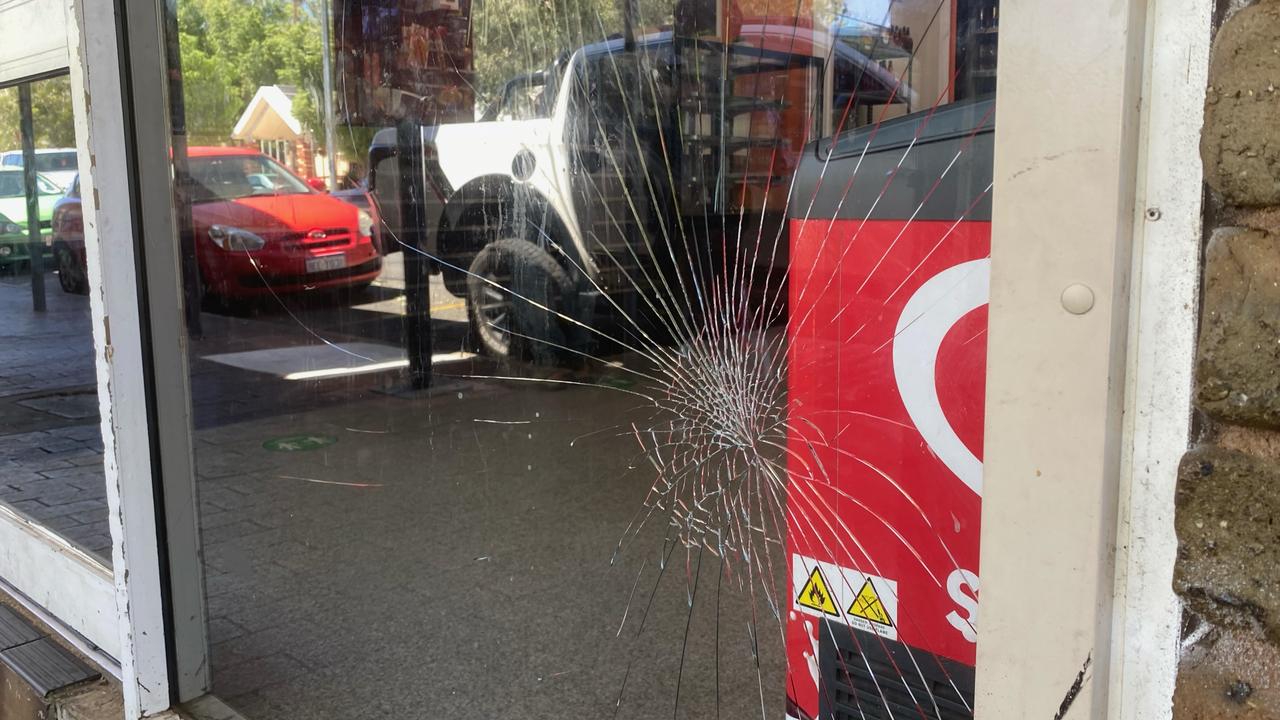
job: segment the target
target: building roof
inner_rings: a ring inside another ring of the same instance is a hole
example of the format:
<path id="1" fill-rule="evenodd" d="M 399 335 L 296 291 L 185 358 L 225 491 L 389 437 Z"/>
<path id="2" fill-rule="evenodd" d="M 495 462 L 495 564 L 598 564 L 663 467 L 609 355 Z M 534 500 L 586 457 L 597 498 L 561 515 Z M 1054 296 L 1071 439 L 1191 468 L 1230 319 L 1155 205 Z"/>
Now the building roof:
<path id="1" fill-rule="evenodd" d="M 291 86 L 270 85 L 260 87 L 255 94 L 238 120 L 232 132 L 232 139 L 249 141 L 268 140 L 295 140 L 303 135 L 302 125 L 292 113 L 292 99 L 297 91 Z"/>

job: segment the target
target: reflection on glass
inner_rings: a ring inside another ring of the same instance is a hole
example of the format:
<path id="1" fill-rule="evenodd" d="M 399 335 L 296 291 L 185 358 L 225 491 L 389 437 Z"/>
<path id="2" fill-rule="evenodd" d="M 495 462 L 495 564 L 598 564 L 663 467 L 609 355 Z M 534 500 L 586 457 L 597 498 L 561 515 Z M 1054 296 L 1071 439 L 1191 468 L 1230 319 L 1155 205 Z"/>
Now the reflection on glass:
<path id="1" fill-rule="evenodd" d="M 25 181 L 19 89 L 13 86 L 0 91 L 0 174 L 0 416 L 0 512 L 13 512 L 54 532 L 107 565 L 111 556 L 86 268 L 69 82 L 65 76 L 30 83 L 35 176 L 33 188 Z M 34 234 L 27 200 L 34 199 Z"/>
<path id="2" fill-rule="evenodd" d="M 994 68 L 995 2 L 912 0 L 786 5 L 690 1 L 343 0 L 332 5 L 338 137 L 324 138 L 320 7 L 307 3 L 177 0 L 184 124 L 174 147 L 181 212 L 190 217 L 189 301 L 205 309 L 190 347 L 214 691 L 251 717 L 471 716 L 574 717 L 971 717 L 975 636 Z"/>

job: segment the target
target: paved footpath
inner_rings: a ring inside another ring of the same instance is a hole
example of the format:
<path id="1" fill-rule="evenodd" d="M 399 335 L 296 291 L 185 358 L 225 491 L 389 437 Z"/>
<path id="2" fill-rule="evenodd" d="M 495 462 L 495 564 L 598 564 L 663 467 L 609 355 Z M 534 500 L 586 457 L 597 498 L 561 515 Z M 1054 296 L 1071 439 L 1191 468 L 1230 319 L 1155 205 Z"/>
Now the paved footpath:
<path id="1" fill-rule="evenodd" d="M 691 606 L 687 556 L 664 576 L 659 570 L 664 522 L 653 524 L 614 565 L 609 559 L 653 481 L 624 428 L 637 416 L 635 398 L 594 388 L 550 389 L 520 382 L 446 378 L 431 392 L 398 395 L 382 388 L 396 373 L 293 381 L 208 360 L 211 355 L 337 342 L 398 343 L 399 318 L 384 308 L 318 307 L 244 317 L 204 316 L 204 337 L 190 342 L 196 456 L 214 691 L 253 719 L 343 720 L 396 717 L 670 717 L 678 684 L 682 717 L 750 717 L 782 715 L 783 681 L 778 626 L 762 624 L 760 669 L 754 664 L 750 599 L 740 591 L 701 592 Z M 26 284 L 0 280 L 0 499 L 103 557 L 109 554 L 87 298 L 62 294 L 50 275 L 49 313 L 33 314 Z M 462 325 L 443 308 L 436 318 L 437 352 L 456 351 Z M 369 299 L 393 307 L 395 294 L 374 291 Z M 270 441 L 301 436 L 325 441 L 302 444 Z M 649 608 L 644 631 L 637 634 L 642 605 Z M 476 374 L 477 368 L 462 366 L 453 375 Z"/>
<path id="2" fill-rule="evenodd" d="M 47 311 L 34 313 L 28 276 L 0 276 L 0 500 L 108 562 L 110 550 L 88 297 L 62 293 L 53 273 L 46 276 Z"/>

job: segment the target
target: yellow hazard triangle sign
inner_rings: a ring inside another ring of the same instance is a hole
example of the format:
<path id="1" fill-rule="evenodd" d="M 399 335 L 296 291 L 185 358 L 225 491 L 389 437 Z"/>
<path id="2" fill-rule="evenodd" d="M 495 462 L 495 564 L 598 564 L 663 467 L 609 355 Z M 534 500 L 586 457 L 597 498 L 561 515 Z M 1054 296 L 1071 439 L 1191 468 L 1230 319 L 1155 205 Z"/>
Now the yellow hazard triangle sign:
<path id="1" fill-rule="evenodd" d="M 893 623 L 869 577 L 864 583 L 857 596 L 847 611 L 851 615 L 885 626 L 892 627 Z"/>
<path id="2" fill-rule="evenodd" d="M 841 617 L 830 592 L 828 585 L 819 568 L 815 566 L 806 583 L 795 600 L 799 605 L 836 617 Z"/>

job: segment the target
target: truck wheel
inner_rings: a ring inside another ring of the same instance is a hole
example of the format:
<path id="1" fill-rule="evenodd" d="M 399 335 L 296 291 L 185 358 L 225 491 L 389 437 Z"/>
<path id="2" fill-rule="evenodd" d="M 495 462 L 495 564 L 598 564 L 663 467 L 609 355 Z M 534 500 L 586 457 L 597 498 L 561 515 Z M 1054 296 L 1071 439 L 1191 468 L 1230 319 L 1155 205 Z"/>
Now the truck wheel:
<path id="1" fill-rule="evenodd" d="M 502 239 L 485 246 L 474 258 L 467 281 L 467 310 L 473 336 L 482 351 L 494 357 L 547 362 L 557 357 L 565 343 L 563 321 L 556 313 L 563 312 L 573 284 L 564 269 L 543 249 L 524 240 Z"/>

